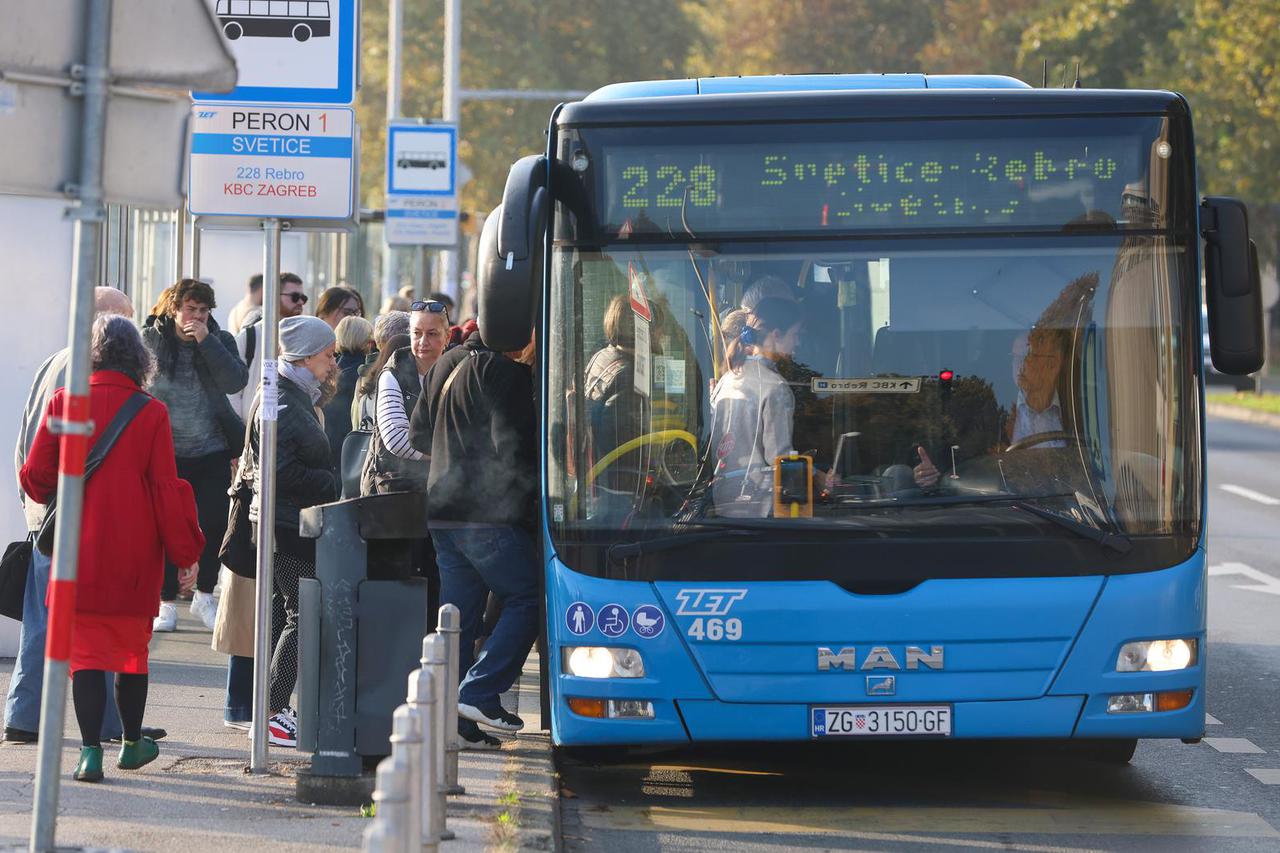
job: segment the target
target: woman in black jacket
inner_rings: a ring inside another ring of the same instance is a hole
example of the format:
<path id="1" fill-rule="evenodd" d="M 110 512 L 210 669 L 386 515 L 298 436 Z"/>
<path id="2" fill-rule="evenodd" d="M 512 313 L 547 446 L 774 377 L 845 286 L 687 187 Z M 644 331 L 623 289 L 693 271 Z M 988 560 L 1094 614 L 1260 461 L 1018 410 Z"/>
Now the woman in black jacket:
<path id="1" fill-rule="evenodd" d="M 315 540 L 299 536 L 300 510 L 337 500 L 338 489 L 328 441 L 317 410 L 335 393 L 338 373 L 333 330 L 316 317 L 294 316 L 280 321 L 280 358 L 278 364 L 278 400 L 275 515 L 274 524 L 276 550 L 273 565 L 273 594 L 282 606 L 286 618 L 275 644 L 270 673 L 268 734 L 272 745 L 296 746 L 296 718 L 287 704 L 296 682 L 298 661 L 297 640 L 299 579 L 315 576 Z M 241 470 L 244 480 L 252 476 L 255 495 L 261 490 L 258 469 L 260 454 L 260 420 L 255 416 Z M 251 522 L 257 523 L 256 498 L 249 513 Z"/>

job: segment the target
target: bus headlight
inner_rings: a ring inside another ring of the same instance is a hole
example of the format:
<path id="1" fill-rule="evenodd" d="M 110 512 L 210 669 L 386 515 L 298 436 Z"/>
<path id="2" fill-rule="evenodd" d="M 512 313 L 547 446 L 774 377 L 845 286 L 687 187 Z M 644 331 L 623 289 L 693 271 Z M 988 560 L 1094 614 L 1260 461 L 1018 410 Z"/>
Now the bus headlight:
<path id="1" fill-rule="evenodd" d="M 1165 639 L 1160 640 L 1133 642 L 1125 644 L 1120 651 L 1116 664 L 1116 671 L 1121 672 L 1165 672 L 1185 669 L 1197 663 L 1197 641 L 1193 639 Z"/>
<path id="2" fill-rule="evenodd" d="M 563 652 L 564 670 L 573 676 L 596 679 L 619 678 L 640 678 L 645 676 L 645 667 L 640 653 L 632 649 L 600 647 L 564 647 Z"/>

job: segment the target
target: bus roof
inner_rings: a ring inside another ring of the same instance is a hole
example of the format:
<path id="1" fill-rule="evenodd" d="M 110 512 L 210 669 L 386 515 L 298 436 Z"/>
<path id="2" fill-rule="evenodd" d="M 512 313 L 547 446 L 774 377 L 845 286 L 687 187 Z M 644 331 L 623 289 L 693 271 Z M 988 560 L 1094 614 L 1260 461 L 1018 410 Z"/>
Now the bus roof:
<path id="1" fill-rule="evenodd" d="M 691 95 L 813 91 L 931 89 L 1023 89 L 1031 87 L 1024 82 L 1012 77 L 996 75 L 930 75 L 917 73 L 895 74 L 822 74 L 715 77 L 643 81 L 613 84 L 600 88 L 586 97 L 588 101 Z"/>
<path id="2" fill-rule="evenodd" d="M 702 124 L 710 122 L 757 123 L 824 121 L 856 119 L 889 120 L 920 118 L 985 118 L 1014 116 L 1026 118 L 1069 115 L 1188 115 L 1189 109 L 1183 97 L 1163 90 L 1037 89 L 1019 87 L 999 89 L 869 89 L 773 91 L 692 95 L 670 92 L 663 96 L 633 94 L 627 97 L 590 98 L 565 105 L 555 119 L 559 127 L 634 124 Z"/>

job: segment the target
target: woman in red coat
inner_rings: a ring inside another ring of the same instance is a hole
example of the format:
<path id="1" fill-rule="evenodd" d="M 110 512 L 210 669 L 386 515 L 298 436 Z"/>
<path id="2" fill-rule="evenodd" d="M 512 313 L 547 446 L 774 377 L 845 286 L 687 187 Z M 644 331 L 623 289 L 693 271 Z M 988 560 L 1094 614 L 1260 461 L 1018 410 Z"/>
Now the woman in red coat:
<path id="1" fill-rule="evenodd" d="M 148 684 L 148 650 L 153 618 L 158 608 L 166 555 L 176 565 L 190 566 L 198 561 L 204 545 L 191 486 L 177 476 L 168 410 L 153 398 L 138 411 L 85 486 L 76 598 L 76 613 L 70 663 L 73 699 L 84 747 L 73 778 L 86 782 L 102 779 L 101 725 L 107 699 L 103 672 L 116 671 L 115 694 L 123 725 L 123 744 L 116 766 L 135 770 L 158 757 L 155 741 L 140 736 Z M 93 325 L 90 417 L 95 426 L 94 443 L 122 406 L 146 384 L 154 369 L 154 361 L 133 324 L 123 316 L 103 315 Z M 54 394 L 20 475 L 22 488 L 35 501 L 46 504 L 56 493 L 61 443 L 48 429 L 49 418 L 62 418 L 67 394 L 64 388 Z"/>

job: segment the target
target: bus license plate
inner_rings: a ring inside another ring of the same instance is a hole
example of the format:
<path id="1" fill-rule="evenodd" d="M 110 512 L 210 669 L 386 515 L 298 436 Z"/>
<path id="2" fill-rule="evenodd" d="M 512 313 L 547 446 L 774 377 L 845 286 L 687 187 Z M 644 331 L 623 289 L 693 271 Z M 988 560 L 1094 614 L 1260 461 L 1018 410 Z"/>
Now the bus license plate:
<path id="1" fill-rule="evenodd" d="M 876 706 L 811 707 L 812 737 L 922 736 L 950 736 L 952 732 L 952 707 L 945 705 Z"/>

